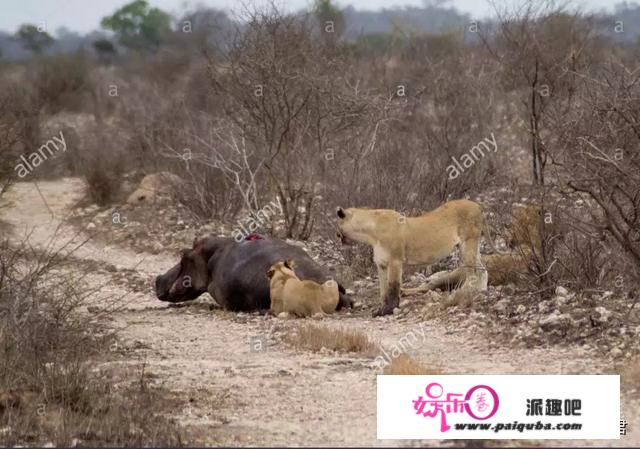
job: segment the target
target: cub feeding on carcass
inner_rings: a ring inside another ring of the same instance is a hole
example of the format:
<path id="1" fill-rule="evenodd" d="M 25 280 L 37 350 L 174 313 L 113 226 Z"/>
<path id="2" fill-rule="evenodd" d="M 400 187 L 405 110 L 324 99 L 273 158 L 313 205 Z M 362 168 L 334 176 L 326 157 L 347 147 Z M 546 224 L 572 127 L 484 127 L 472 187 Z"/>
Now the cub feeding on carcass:
<path id="1" fill-rule="evenodd" d="M 275 315 L 285 312 L 300 317 L 305 317 L 317 315 L 324 315 L 335 311 L 339 300 L 338 284 L 334 280 L 329 280 L 322 284 L 308 280 L 300 280 L 294 272 L 294 261 L 290 259 L 273 264 L 267 272 L 267 276 L 270 280 L 270 293 L 271 303 L 270 310 Z"/>

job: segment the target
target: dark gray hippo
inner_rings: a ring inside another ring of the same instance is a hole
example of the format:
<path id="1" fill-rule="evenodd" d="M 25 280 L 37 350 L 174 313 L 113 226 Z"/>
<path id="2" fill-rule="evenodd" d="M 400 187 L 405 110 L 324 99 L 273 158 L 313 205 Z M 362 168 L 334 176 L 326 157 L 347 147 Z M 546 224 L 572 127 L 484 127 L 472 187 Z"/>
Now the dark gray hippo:
<path id="1" fill-rule="evenodd" d="M 294 259 L 296 264 L 295 271 L 300 279 L 311 280 L 322 283 L 331 278 L 327 272 L 315 262 L 300 248 L 278 239 L 253 234 L 239 242 L 232 238 L 209 236 L 194 241 L 192 249 L 182 249 L 180 262 L 164 274 L 157 277 L 155 282 L 156 296 L 162 301 L 176 303 L 195 299 L 207 290 L 220 306 L 231 311 L 243 311 L 266 310 L 270 308 L 269 280 L 266 274 L 272 264 L 287 259 Z M 337 309 L 352 305 L 352 301 L 346 293 L 344 287 L 339 283 L 340 300 Z"/>

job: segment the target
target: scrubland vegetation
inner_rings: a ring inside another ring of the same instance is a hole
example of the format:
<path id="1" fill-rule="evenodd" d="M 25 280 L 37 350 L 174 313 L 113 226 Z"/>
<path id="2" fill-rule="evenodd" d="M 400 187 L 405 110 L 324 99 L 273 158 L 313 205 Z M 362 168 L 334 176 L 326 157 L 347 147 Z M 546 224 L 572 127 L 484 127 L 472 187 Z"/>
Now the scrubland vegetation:
<path id="1" fill-rule="evenodd" d="M 283 205 L 282 221 L 261 231 L 301 241 L 334 237 L 334 213 L 336 205 L 395 209 L 408 215 L 422 212 L 451 199 L 467 197 L 480 201 L 511 259 L 494 258 L 488 267 L 530 307 L 553 297 L 561 286 L 586 297 L 594 293 L 620 298 L 616 306 L 631 320 L 640 295 L 640 158 L 640 41 L 619 39 L 618 29 L 625 16 L 580 13 L 544 2 L 527 1 L 513 9 L 498 7 L 495 20 L 478 22 L 462 15 L 460 24 L 435 31 L 397 23 L 391 32 L 347 33 L 349 15 L 326 0 L 317 0 L 312 10 L 286 14 L 274 6 L 242 12 L 238 17 L 212 9 L 197 9 L 175 18 L 138 0 L 101 22 L 111 33 L 74 52 L 48 51 L 55 43 L 51 36 L 26 25 L 17 33 L 30 57 L 22 59 L 0 58 L 0 202 L 16 181 L 82 176 L 86 185 L 86 203 L 107 207 L 126 200 L 126 183 L 139 181 L 146 174 L 167 171 L 180 177 L 170 195 L 195 220 L 233 223 L 276 199 Z M 165 392 L 148 386 L 144 373 L 135 372 L 125 391 L 111 391 L 109 375 L 96 365 L 114 355 L 104 350 L 118 338 L 93 319 L 85 304 L 93 292 L 83 289 L 79 280 L 58 276 L 59 256 L 9 244 L 0 222 L 0 445 L 43 441 L 43 434 L 57 445 L 72 445 L 75 437 L 90 445 L 180 445 L 182 437 L 159 400 Z M 305 324 L 287 341 L 294 347 L 374 354 L 377 345 L 357 331 L 339 332 Z M 67 151 L 21 179 L 15 164 L 61 131 L 67 140 Z M 364 248 L 341 250 L 347 264 L 355 273 L 374 273 L 371 257 Z M 403 356 L 390 364 L 387 374 L 423 374 L 440 370 Z M 495 152 L 478 145 L 494 136 Z M 52 435 L 52 418 L 62 423 Z M 137 28 L 122 24 L 137 17 Z M 513 204 L 529 206 L 514 212 Z"/>

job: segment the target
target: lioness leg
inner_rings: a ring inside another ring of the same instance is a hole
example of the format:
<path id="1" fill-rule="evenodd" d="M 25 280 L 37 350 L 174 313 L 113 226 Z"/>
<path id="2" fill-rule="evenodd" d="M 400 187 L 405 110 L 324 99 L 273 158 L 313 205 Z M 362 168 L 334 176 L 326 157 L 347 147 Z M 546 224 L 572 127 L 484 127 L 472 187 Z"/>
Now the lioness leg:
<path id="1" fill-rule="evenodd" d="M 399 305 L 400 288 L 402 279 L 402 262 L 393 262 L 388 264 L 387 273 L 387 277 L 388 281 L 387 288 L 385 293 L 383 306 L 378 311 L 374 312 L 374 316 L 378 316 L 392 314 L 394 309 Z"/>
<path id="2" fill-rule="evenodd" d="M 487 275 L 486 270 L 482 264 L 480 257 L 479 246 L 479 238 L 470 238 L 463 242 L 461 249 L 461 264 L 460 268 L 464 274 L 464 282 L 463 287 L 482 291 L 487 289 Z"/>
<path id="3" fill-rule="evenodd" d="M 377 265 L 379 281 L 380 299 L 384 301 L 385 296 L 388 289 L 388 284 L 387 267 L 379 264 Z"/>

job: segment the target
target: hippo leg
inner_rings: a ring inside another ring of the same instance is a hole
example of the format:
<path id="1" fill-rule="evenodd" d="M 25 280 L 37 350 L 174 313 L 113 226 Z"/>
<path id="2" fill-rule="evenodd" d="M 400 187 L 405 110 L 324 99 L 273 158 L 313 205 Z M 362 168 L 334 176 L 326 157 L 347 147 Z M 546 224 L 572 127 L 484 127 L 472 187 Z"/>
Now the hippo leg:
<path id="1" fill-rule="evenodd" d="M 225 310 L 229 310 L 229 304 L 226 300 L 226 297 L 216 287 L 212 281 L 208 286 L 207 290 L 210 295 L 221 308 Z"/>

